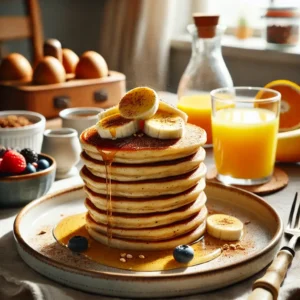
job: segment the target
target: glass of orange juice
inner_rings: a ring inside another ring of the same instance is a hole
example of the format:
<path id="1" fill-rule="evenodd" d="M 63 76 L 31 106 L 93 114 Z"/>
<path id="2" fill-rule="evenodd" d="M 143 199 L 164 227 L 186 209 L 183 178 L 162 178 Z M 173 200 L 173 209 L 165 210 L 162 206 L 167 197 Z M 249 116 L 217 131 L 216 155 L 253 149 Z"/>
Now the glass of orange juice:
<path id="1" fill-rule="evenodd" d="M 244 87 L 233 87 L 216 89 L 211 92 L 212 108 L 212 129 L 214 158 L 218 174 L 217 177 L 220 181 L 227 184 L 250 185 L 261 184 L 269 181 L 272 177 L 275 161 L 280 108 L 280 93 L 274 90 L 264 88 Z"/>

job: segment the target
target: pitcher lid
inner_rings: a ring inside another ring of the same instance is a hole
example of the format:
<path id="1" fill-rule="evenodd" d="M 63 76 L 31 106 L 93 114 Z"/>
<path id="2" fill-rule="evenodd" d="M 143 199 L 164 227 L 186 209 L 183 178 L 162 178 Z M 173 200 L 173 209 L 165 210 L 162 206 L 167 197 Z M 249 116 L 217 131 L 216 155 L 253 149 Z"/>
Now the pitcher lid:
<path id="1" fill-rule="evenodd" d="M 193 16 L 194 22 L 198 30 L 198 36 L 204 38 L 213 38 L 216 34 L 216 26 L 218 25 L 219 19 L 219 15 L 215 15 L 200 13 L 194 13 Z"/>

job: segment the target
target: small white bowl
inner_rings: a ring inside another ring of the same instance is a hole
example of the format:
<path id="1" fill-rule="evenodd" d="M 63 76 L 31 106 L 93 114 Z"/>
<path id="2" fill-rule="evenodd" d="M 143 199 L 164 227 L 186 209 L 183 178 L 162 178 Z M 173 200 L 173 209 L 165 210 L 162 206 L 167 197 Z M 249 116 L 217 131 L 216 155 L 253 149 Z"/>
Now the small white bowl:
<path id="1" fill-rule="evenodd" d="M 60 111 L 59 116 L 61 117 L 62 121 L 62 127 L 75 129 L 78 133 L 79 136 L 83 130 L 96 124 L 98 120 L 98 114 L 104 110 L 102 108 L 94 107 L 76 107 L 74 108 L 70 108 Z"/>
<path id="2" fill-rule="evenodd" d="M 9 111 L 0 111 L 0 118 L 2 118 L 10 115 L 23 116 L 33 123 L 32 125 L 28 125 L 20 127 L 12 128 L 0 128 L 0 145 L 7 147 L 18 147 L 22 149 L 25 148 L 30 148 L 40 154 L 43 140 L 43 133 L 45 129 L 46 124 L 46 120 L 44 116 L 38 113 L 29 111 L 15 110 Z"/>

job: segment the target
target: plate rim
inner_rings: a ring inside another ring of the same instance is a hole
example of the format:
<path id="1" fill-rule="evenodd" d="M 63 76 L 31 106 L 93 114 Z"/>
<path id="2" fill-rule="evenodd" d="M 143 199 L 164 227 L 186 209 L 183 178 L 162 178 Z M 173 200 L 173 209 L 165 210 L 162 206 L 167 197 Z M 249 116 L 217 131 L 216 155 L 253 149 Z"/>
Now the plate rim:
<path id="1" fill-rule="evenodd" d="M 49 201 L 54 197 L 58 197 L 71 192 L 77 192 L 84 188 L 84 184 L 80 184 L 48 194 L 37 199 L 26 205 L 18 214 L 15 219 L 13 226 L 13 232 L 16 244 L 24 250 L 27 254 L 32 256 L 36 259 L 52 267 L 75 274 L 79 274 L 95 278 L 108 279 L 116 279 L 142 281 L 148 280 L 153 281 L 160 279 L 175 279 L 196 277 L 200 275 L 209 275 L 219 271 L 225 272 L 252 262 L 254 260 L 258 259 L 275 248 L 280 241 L 283 235 L 283 223 L 281 218 L 275 209 L 261 197 L 245 190 L 235 187 L 216 182 L 207 182 L 206 185 L 215 188 L 232 190 L 252 198 L 264 205 L 272 214 L 278 225 L 276 232 L 266 247 L 265 247 L 258 252 L 250 255 L 245 259 L 220 268 L 215 268 L 208 270 L 204 270 L 187 273 L 153 274 L 155 272 L 141 272 L 141 275 L 137 272 L 127 273 L 117 273 L 109 271 L 97 270 L 88 270 L 74 266 L 70 266 L 66 264 L 45 256 L 31 247 L 23 238 L 20 231 L 20 224 L 24 216 L 33 208 L 44 202 Z"/>

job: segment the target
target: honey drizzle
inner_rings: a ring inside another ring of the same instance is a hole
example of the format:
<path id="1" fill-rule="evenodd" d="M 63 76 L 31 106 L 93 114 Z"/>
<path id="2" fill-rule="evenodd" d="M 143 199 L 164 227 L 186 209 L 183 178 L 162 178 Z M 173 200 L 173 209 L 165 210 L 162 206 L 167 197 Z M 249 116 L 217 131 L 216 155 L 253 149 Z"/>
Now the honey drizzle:
<path id="1" fill-rule="evenodd" d="M 107 233 L 108 245 L 110 245 L 111 240 L 113 236 L 112 233 L 113 222 L 112 218 L 113 214 L 112 207 L 112 203 L 111 174 L 111 166 L 114 158 L 117 151 L 109 151 L 105 152 L 102 150 L 98 148 L 98 150 L 103 160 L 105 166 L 106 180 L 106 200 L 107 206 L 106 204 L 107 213 L 106 211 L 107 217 Z"/>

